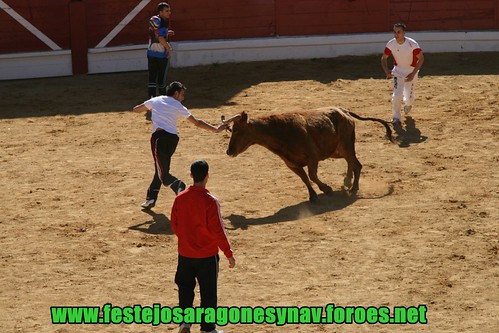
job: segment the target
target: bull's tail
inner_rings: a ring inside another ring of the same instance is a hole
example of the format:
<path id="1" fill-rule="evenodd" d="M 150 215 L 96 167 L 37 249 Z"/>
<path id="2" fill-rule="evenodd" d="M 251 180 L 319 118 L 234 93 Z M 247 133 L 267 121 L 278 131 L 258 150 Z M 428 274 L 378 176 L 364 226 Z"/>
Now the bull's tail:
<path id="1" fill-rule="evenodd" d="M 388 123 L 388 122 L 385 121 L 381 119 L 369 117 L 363 117 L 356 114 L 350 111 L 344 110 L 342 111 L 344 111 L 353 117 L 359 120 L 364 121 L 372 121 L 382 123 L 386 130 L 386 138 L 392 142 L 394 142 L 392 135 L 392 131 Z"/>

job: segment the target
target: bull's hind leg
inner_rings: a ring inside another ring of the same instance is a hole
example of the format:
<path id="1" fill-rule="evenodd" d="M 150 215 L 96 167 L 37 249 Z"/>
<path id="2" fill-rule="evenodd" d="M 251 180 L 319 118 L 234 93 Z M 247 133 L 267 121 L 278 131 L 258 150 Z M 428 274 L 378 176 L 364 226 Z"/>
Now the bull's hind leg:
<path id="1" fill-rule="evenodd" d="M 309 199 L 310 201 L 314 201 L 318 198 L 317 194 L 314 190 L 306 173 L 302 167 L 293 166 L 287 165 L 294 173 L 298 175 L 305 184 L 308 190 L 309 194 Z"/>
<path id="2" fill-rule="evenodd" d="M 347 162 L 348 166 L 347 170 L 347 174 L 344 180 L 344 184 L 347 189 L 351 189 L 349 190 L 354 194 L 358 192 L 359 186 L 360 173 L 362 168 L 362 166 L 355 155 L 355 151 L 351 156 L 346 157 Z M 353 177 L 353 185 L 350 186 L 352 179 L 352 175 Z"/>
<path id="3" fill-rule="evenodd" d="M 311 180 L 318 185 L 318 186 L 322 192 L 328 194 L 332 193 L 332 188 L 326 184 L 320 181 L 317 175 L 318 167 L 318 162 L 310 162 L 308 166 L 308 173 Z"/>
<path id="4" fill-rule="evenodd" d="M 357 159 L 355 151 L 355 131 L 353 127 L 352 129 L 350 139 L 345 142 L 342 148 L 342 155 L 347 162 L 347 171 L 346 175 L 344 179 L 344 184 L 347 189 L 353 194 L 357 193 L 359 186 L 359 182 L 360 174 L 362 167 L 361 163 Z M 353 185 L 352 182 L 352 177 L 353 179 Z"/>
<path id="5" fill-rule="evenodd" d="M 353 164 L 346 162 L 348 163 L 346 176 L 344 178 L 344 186 L 346 189 L 350 189 L 352 187 L 353 175 L 353 167 L 350 166 Z"/>

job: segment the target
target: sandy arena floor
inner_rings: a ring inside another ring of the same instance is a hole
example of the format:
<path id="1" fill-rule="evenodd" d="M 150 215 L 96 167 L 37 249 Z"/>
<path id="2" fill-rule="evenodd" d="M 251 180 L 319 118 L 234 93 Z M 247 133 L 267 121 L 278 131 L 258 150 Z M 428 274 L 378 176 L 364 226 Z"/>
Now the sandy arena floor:
<path id="1" fill-rule="evenodd" d="M 189 165 L 200 157 L 211 163 L 209 188 L 220 200 L 228 234 L 236 253 L 237 267 L 231 271 L 223 260 L 219 280 L 219 304 L 225 306 L 322 306 L 328 304 L 365 306 L 428 306 L 428 325 L 399 325 L 229 325 L 224 328 L 228 333 L 285 332 L 447 332 L 499 333 L 499 53 L 478 53 L 474 54 L 428 54 L 419 81 L 412 118 L 405 118 L 396 135 L 400 144 L 392 144 L 384 138 L 384 129 L 379 124 L 357 121 L 357 156 L 363 165 L 358 196 L 353 199 L 340 190 L 347 163 L 343 160 L 325 160 L 319 165 L 319 177 L 335 189 L 333 196 L 320 195 L 318 203 L 310 204 L 305 186 L 276 155 L 257 145 L 234 159 L 225 154 L 230 134 L 201 131 L 184 120 L 180 125 L 181 140 L 171 166 L 173 174 L 189 182 Z M 50 306 L 152 305 L 177 306 L 177 291 L 173 279 L 176 267 L 176 239 L 169 226 L 170 209 L 175 196 L 165 187 L 153 212 L 142 212 L 139 207 L 154 171 L 149 147 L 150 121 L 129 111 L 146 96 L 146 72 L 125 73 L 0 82 L 0 209 L 0 332 L 73 333 L 78 332 L 177 332 L 176 325 L 52 325 L 50 315 Z M 294 110 L 307 110 L 336 104 L 364 116 L 390 119 L 391 82 L 384 79 L 378 56 L 294 61 L 248 63 L 172 69 L 169 77 L 189 86 L 185 104 L 195 116 L 215 124 L 222 115 L 230 116 L 245 110 L 250 117 Z"/>

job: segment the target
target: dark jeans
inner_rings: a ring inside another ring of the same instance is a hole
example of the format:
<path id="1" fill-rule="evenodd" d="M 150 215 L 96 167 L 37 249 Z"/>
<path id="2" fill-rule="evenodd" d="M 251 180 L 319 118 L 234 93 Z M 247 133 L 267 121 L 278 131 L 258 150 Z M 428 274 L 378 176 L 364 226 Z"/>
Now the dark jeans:
<path id="1" fill-rule="evenodd" d="M 200 306 L 204 308 L 217 308 L 217 280 L 219 268 L 219 261 L 220 259 L 218 255 L 206 258 L 189 258 L 179 255 L 177 270 L 175 277 L 175 282 L 178 286 L 179 298 L 179 307 L 184 309 L 188 307 L 193 307 L 194 295 L 194 289 L 196 285 L 196 279 L 199 284 L 200 294 L 201 299 Z M 210 332 L 215 329 L 215 324 L 208 324 L 203 320 L 201 324 L 201 330 Z"/>
<path id="2" fill-rule="evenodd" d="M 167 72 L 169 59 L 165 58 L 148 57 L 148 70 L 149 74 L 148 83 L 148 96 L 149 98 L 157 96 L 157 87 L 159 91 L 159 95 L 166 95 Z"/>
<path id="3" fill-rule="evenodd" d="M 171 158 L 175 151 L 179 140 L 179 136 L 167 132 L 163 130 L 160 130 L 153 133 L 151 137 L 151 149 L 155 164 L 155 173 L 151 183 L 147 191 L 147 200 L 153 199 L 156 200 L 162 184 L 166 186 L 170 186 L 173 191 L 177 193 L 180 186 L 186 187 L 184 183 L 169 173 Z"/>

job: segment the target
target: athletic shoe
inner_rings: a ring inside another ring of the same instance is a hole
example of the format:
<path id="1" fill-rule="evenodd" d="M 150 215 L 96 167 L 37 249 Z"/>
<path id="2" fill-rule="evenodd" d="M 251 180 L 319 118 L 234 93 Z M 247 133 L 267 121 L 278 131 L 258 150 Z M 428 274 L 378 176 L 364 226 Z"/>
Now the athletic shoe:
<path id="1" fill-rule="evenodd" d="M 200 331 L 200 333 L 223 333 L 225 332 L 221 330 L 217 330 L 215 329 L 209 332 L 207 331 Z"/>
<path id="2" fill-rule="evenodd" d="M 409 114 L 409 113 L 412 109 L 412 105 L 406 105 L 405 107 L 404 105 L 404 110 L 405 114 Z"/>
<path id="3" fill-rule="evenodd" d="M 155 205 L 155 201 L 157 200 L 153 199 L 148 199 L 150 200 L 146 200 L 143 204 L 141 204 L 142 209 L 147 210 L 148 210 L 154 207 Z"/>
<path id="4" fill-rule="evenodd" d="M 184 183 L 182 182 L 179 186 L 178 190 L 177 191 L 177 195 L 179 194 L 186 189 L 186 187 Z"/>
<path id="5" fill-rule="evenodd" d="M 185 323 L 181 324 L 181 325 L 178 333 L 188 333 L 192 332 L 190 330 L 190 324 L 186 324 Z"/>
<path id="6" fill-rule="evenodd" d="M 400 124 L 400 120 L 396 118 L 393 118 L 389 121 L 393 124 Z"/>

